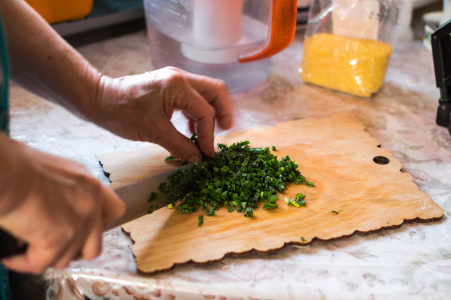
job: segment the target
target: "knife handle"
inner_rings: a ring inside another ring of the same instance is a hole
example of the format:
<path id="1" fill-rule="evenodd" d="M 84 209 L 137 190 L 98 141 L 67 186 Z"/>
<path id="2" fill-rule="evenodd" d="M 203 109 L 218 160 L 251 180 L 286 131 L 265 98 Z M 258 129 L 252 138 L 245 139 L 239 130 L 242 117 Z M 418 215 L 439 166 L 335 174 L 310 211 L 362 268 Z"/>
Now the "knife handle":
<path id="1" fill-rule="evenodd" d="M 0 259 L 2 259 L 11 256 L 25 253 L 28 247 L 28 246 L 25 242 L 21 242 L 11 235 L 0 228 Z"/>

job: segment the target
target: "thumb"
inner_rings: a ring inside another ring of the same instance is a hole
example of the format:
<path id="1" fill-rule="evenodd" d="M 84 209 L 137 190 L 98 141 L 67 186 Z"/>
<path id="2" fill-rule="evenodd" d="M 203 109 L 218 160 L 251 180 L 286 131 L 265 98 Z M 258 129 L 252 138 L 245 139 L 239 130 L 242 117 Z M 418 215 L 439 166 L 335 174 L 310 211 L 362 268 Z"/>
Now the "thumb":
<path id="1" fill-rule="evenodd" d="M 192 140 L 182 134 L 175 128 L 171 122 L 169 121 L 163 136 L 158 140 L 158 144 L 168 150 L 173 156 L 178 158 L 182 160 L 188 161 L 189 163 L 200 162 L 202 161 L 202 155 L 199 149 Z"/>

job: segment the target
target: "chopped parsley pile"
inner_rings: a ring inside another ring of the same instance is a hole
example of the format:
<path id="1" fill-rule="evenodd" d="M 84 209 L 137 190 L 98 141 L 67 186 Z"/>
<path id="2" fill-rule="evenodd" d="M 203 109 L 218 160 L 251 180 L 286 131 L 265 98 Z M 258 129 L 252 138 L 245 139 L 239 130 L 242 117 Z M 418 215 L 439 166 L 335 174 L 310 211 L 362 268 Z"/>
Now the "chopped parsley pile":
<path id="1" fill-rule="evenodd" d="M 213 216 L 216 210 L 226 206 L 229 212 L 237 211 L 247 217 L 253 217 L 253 210 L 263 203 L 263 209 L 273 209 L 277 207 L 277 192 L 284 192 L 288 183 L 305 184 L 312 186 L 315 184 L 307 181 L 298 169 L 298 165 L 287 155 L 278 160 L 276 156 L 271 153 L 269 148 L 251 148 L 248 141 L 243 141 L 228 146 L 224 144 L 218 144 L 219 149 L 214 158 L 211 158 L 200 164 L 195 163 L 190 169 L 179 170 L 168 178 L 168 182 L 160 185 L 159 189 L 166 199 L 169 208 L 177 208 L 180 213 L 186 214 L 196 212 L 200 209 L 204 211 L 207 216 Z M 295 200 L 286 199 L 287 203 L 296 207 L 305 206 L 304 195 L 297 194 Z M 199 227 L 203 222 L 203 217 L 199 216 L 198 223 Z M 155 199 L 157 194 L 153 194 L 149 199 Z M 271 150 L 275 151 L 274 145 Z"/>

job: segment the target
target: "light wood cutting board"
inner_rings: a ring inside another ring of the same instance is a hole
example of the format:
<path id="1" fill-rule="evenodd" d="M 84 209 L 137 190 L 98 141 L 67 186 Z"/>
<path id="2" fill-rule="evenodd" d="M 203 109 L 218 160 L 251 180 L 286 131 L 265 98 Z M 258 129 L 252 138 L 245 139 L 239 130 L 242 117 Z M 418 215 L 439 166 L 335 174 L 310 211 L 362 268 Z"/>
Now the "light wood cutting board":
<path id="1" fill-rule="evenodd" d="M 231 133 L 216 140 L 229 144 L 237 141 L 250 140 L 252 146 L 277 146 L 277 156 L 288 155 L 299 164 L 302 174 L 315 183 L 315 187 L 290 184 L 278 201 L 279 207 L 274 210 L 255 209 L 253 218 L 246 218 L 240 213 L 228 213 L 226 209 L 217 210 L 215 217 L 208 217 L 202 212 L 185 215 L 179 214 L 177 210 L 164 207 L 149 215 L 145 215 L 122 226 L 134 242 L 133 251 L 139 272 L 148 273 L 168 269 L 175 265 L 190 262 L 202 263 L 222 259 L 225 255 L 245 253 L 252 250 L 267 251 L 279 249 L 289 243 L 308 244 L 314 239 L 328 240 L 350 235 L 357 231 L 367 232 L 400 225 L 406 220 L 435 220 L 443 217 L 443 210 L 415 185 L 410 174 L 401 172 L 402 167 L 399 161 L 366 132 L 364 127 L 353 115 L 336 115 L 328 118 L 318 119 L 305 119 L 281 123 L 274 127 L 256 128 Z M 105 170 L 111 174 L 112 182 L 126 183 L 120 175 L 133 173 L 135 178 L 147 176 L 161 168 L 170 169 L 161 159 L 168 153 L 153 147 L 135 152 L 110 154 L 101 158 Z M 285 204 L 284 197 L 293 198 L 299 191 L 306 195 L 307 207 L 296 208 Z M 373 161 L 378 155 L 389 159 L 389 164 L 378 164 Z M 204 224 L 199 227 L 197 221 L 200 214 L 204 214 Z"/>

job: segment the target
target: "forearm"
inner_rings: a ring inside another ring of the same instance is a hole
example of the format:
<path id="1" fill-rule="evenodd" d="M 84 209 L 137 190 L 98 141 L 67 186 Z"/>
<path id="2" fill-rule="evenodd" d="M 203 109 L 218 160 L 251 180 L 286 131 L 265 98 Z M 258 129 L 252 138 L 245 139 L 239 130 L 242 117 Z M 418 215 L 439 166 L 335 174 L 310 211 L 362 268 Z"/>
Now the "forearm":
<path id="1" fill-rule="evenodd" d="M 0 0 L 10 61 L 12 79 L 27 89 L 51 101 L 62 105 L 83 118 L 90 119 L 90 115 L 94 111 L 93 107 L 101 74 L 84 58 L 60 37 L 25 1 L 19 0 Z"/>

